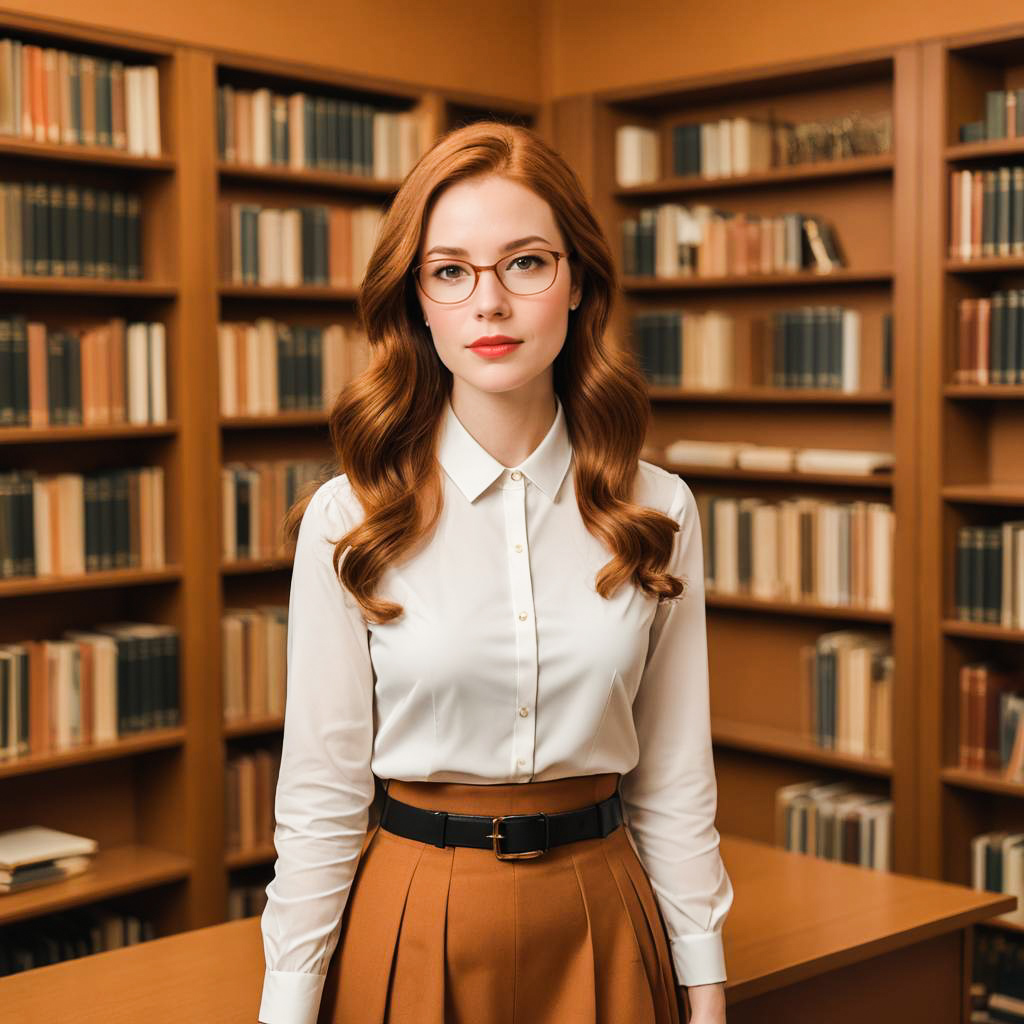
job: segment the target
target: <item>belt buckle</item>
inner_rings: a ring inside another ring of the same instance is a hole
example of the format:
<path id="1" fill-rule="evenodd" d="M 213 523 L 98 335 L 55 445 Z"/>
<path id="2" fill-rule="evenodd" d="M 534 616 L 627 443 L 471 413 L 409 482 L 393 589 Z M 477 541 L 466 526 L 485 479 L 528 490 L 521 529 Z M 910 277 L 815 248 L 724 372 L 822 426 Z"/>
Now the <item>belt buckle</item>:
<path id="1" fill-rule="evenodd" d="M 492 817 L 493 832 L 487 836 L 493 840 L 493 850 L 497 859 L 501 860 L 520 859 L 528 859 L 537 857 L 548 851 L 549 846 L 548 825 L 547 816 L 542 812 L 537 812 L 544 819 L 546 846 L 542 849 L 517 853 L 507 853 L 502 851 L 500 847 L 500 840 L 504 837 L 500 836 L 500 823 L 506 818 L 527 817 L 534 817 L 538 815 L 512 815 Z"/>

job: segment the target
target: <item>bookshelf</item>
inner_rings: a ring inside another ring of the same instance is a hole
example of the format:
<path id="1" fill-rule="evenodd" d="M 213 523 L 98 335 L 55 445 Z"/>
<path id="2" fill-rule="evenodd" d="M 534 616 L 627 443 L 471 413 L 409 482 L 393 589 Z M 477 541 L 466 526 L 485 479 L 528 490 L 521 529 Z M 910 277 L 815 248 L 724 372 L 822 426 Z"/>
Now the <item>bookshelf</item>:
<path id="1" fill-rule="evenodd" d="M 775 833 L 774 793 L 781 786 L 809 779 L 853 781 L 858 790 L 893 799 L 893 869 L 913 873 L 917 864 L 917 625 L 912 598 L 915 580 L 916 285 L 913 269 L 917 223 L 915 190 L 919 52 L 912 46 L 616 90 L 555 101 L 551 116 L 557 144 L 581 175 L 623 271 L 622 224 L 645 208 L 671 203 L 770 217 L 794 210 L 820 215 L 834 226 L 847 263 L 829 273 L 810 272 L 669 276 L 621 275 L 623 294 L 609 329 L 618 344 L 633 345 L 632 315 L 650 311 L 724 312 L 733 318 L 738 348 L 754 339 L 771 313 L 805 305 L 840 305 L 860 312 L 864 353 L 879 350 L 882 313 L 893 314 L 893 385 L 843 393 L 832 390 L 775 387 L 737 377 L 735 387 L 715 390 L 657 385 L 650 388 L 653 414 L 648 442 L 656 452 L 676 438 L 886 451 L 894 454 L 894 470 L 869 477 L 697 466 L 646 456 L 685 478 L 695 492 L 778 501 L 794 495 L 891 503 L 895 518 L 892 610 L 761 599 L 742 593 L 707 593 L 713 736 L 719 785 L 719 829 L 771 843 Z M 818 746 L 801 727 L 798 651 L 821 634 L 838 629 L 856 629 L 889 641 L 895 662 L 891 758 L 860 756 Z M 772 168 L 731 178 L 674 173 L 673 126 L 740 117 L 803 121 L 838 117 L 853 111 L 892 114 L 894 143 L 890 152 Z M 656 132 L 660 160 L 654 181 L 623 186 L 616 179 L 616 132 L 623 125 L 640 125 Z"/>
<path id="2" fill-rule="evenodd" d="M 226 84 L 237 91 L 269 89 L 272 94 L 302 93 L 372 106 L 389 112 L 408 113 L 420 119 L 423 147 L 453 126 L 492 115 L 528 125 L 537 122 L 536 106 L 464 93 L 412 88 L 291 63 L 241 57 L 236 54 L 214 53 L 203 72 L 204 88 L 214 103 L 215 91 Z M 323 167 L 250 166 L 216 155 L 212 168 L 214 203 L 235 202 L 286 206 L 313 203 L 350 206 L 385 205 L 398 187 L 398 179 L 385 180 Z M 347 284 L 266 285 L 228 281 L 219 275 L 211 305 L 216 312 L 205 330 L 215 337 L 217 322 L 244 322 L 267 316 L 279 322 L 322 327 L 340 322 L 347 332 L 359 327 L 356 311 L 357 287 Z M 260 459 L 329 459 L 331 453 L 325 409 L 284 409 L 272 415 L 214 413 L 216 443 L 211 461 L 218 466 Z M 265 605 L 288 606 L 290 555 L 224 561 L 218 549 L 215 562 L 219 567 L 214 613 L 208 623 L 213 665 L 222 664 L 221 617 L 230 609 L 252 609 Z M 225 720 L 220 707 L 213 709 L 221 734 L 219 775 L 224 773 L 228 759 L 262 750 L 279 753 L 283 717 L 272 713 Z M 258 841 L 254 846 L 219 850 L 219 862 L 225 892 L 230 887 L 265 886 L 271 876 L 275 852 L 272 843 Z M 206 481 L 215 496 L 205 520 L 209 534 L 220 538 L 220 470 Z M 228 823 L 221 812 L 219 833 L 223 840 Z M 218 266 L 220 253 L 211 250 L 206 256 Z M 216 129 L 208 137 L 213 151 Z M 215 359 L 210 371 L 219 374 Z"/>
<path id="3" fill-rule="evenodd" d="M 5 898 L 0 905 L 0 927 L 76 907 L 107 906 L 150 918 L 157 936 L 221 922 L 229 911 L 228 887 L 247 886 L 252 897 L 269 881 L 275 852 L 266 841 L 240 851 L 225 848 L 225 786 L 226 763 L 234 754 L 279 749 L 283 717 L 271 713 L 225 723 L 221 685 L 221 620 L 226 608 L 288 603 L 290 554 L 225 562 L 222 557 L 221 468 L 230 461 L 330 459 L 326 409 L 285 409 L 273 415 L 222 415 L 219 402 L 218 323 L 262 317 L 310 326 L 334 323 L 357 326 L 355 285 L 260 286 L 223 280 L 216 224 L 221 200 L 285 206 L 307 204 L 382 206 L 396 190 L 398 177 L 381 179 L 329 169 L 245 165 L 221 159 L 218 152 L 218 85 L 308 92 L 421 115 L 425 146 L 454 124 L 492 115 L 536 125 L 543 117 L 536 104 L 371 79 L 307 65 L 171 44 L 44 19 L 3 14 L 0 36 L 131 63 L 151 63 L 159 70 L 160 155 L 138 156 L 110 147 L 43 142 L 0 134 L 6 180 L 136 189 L 141 198 L 141 279 L 131 280 L 0 274 L 0 317 L 18 314 L 60 330 L 110 317 L 161 321 L 166 327 L 167 418 L 161 422 L 0 427 L 4 469 L 83 473 L 122 466 L 157 465 L 164 470 L 165 563 L 158 568 L 110 569 L 67 575 L 0 578 L 1 643 L 60 637 L 64 630 L 123 620 L 170 624 L 179 631 L 180 724 L 106 741 L 0 760 L 0 829 L 35 822 L 97 838 L 101 849 L 87 874 Z"/>
<path id="4" fill-rule="evenodd" d="M 0 20 L 0 37 L 43 49 L 78 54 L 77 59 L 156 67 L 161 144 L 159 156 L 139 156 L 117 148 L 0 135 L 5 182 L 47 181 L 68 189 L 104 188 L 139 194 L 141 210 L 141 279 L 125 280 L 10 273 L 0 278 L 0 315 L 44 323 L 48 333 L 118 317 L 165 324 L 168 417 L 164 422 L 34 426 L 3 425 L 0 434 L 4 469 L 50 473 L 79 473 L 146 465 L 162 468 L 166 496 L 185 490 L 181 467 L 184 431 L 177 415 L 182 371 L 178 241 L 175 227 L 179 190 L 179 158 L 172 98 L 178 86 L 179 69 L 174 48 L 121 34 L 96 32 L 5 13 Z M 115 899 L 152 920 L 158 935 L 190 926 L 187 895 L 196 870 L 195 849 L 181 823 L 187 812 L 181 796 L 192 750 L 190 695 L 182 685 L 180 726 L 122 734 L 116 740 L 20 756 L 0 762 L 0 829 L 35 823 L 90 835 L 100 843 L 93 867 L 85 874 L 51 886 L 7 896 L 0 906 L 0 927 L 47 913 Z M 184 628 L 188 582 L 196 568 L 185 558 L 179 521 L 167 521 L 164 565 L 154 568 L 122 568 L 71 574 L 8 577 L 0 581 L 0 644 L 60 638 L 66 629 L 87 630 L 100 623 L 128 620 L 167 624 L 178 630 L 181 666 L 196 658 L 195 635 Z"/>
<path id="5" fill-rule="evenodd" d="M 986 91 L 1019 89 L 1024 83 L 1024 33 L 1019 26 L 996 32 L 976 33 L 926 43 L 922 49 L 922 80 L 926 99 L 922 117 L 921 260 L 921 436 L 932 440 L 923 447 L 919 468 L 921 596 L 921 748 L 923 779 L 919 817 L 922 839 L 921 873 L 963 884 L 971 884 L 971 837 L 1004 828 L 1014 831 L 1020 819 L 1024 786 L 1005 778 L 999 769 L 967 769 L 959 765 L 959 677 L 962 666 L 987 660 L 1018 673 L 1024 668 L 1024 631 L 989 623 L 962 621 L 956 617 L 955 540 L 959 527 L 993 525 L 1020 518 L 1024 499 L 1024 461 L 1020 456 L 1024 430 L 1024 389 L 1019 384 L 958 382 L 961 303 L 1017 287 L 1024 278 L 1024 259 L 1014 256 L 952 257 L 952 174 L 967 170 L 975 173 L 1020 163 L 1024 145 L 1020 137 L 961 142 L 960 125 L 986 118 Z M 985 925 L 1009 933 L 1020 928 L 994 919 Z"/>

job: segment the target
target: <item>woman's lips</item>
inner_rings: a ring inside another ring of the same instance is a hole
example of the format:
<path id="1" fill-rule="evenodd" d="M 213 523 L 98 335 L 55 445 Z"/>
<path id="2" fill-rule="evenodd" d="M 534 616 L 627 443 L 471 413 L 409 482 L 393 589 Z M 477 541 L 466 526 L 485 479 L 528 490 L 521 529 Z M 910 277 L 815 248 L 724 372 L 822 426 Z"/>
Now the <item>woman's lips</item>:
<path id="1" fill-rule="evenodd" d="M 473 347 L 470 350 L 476 354 L 488 359 L 498 358 L 507 354 L 516 348 L 522 342 L 510 342 L 491 345 L 481 345 Z"/>

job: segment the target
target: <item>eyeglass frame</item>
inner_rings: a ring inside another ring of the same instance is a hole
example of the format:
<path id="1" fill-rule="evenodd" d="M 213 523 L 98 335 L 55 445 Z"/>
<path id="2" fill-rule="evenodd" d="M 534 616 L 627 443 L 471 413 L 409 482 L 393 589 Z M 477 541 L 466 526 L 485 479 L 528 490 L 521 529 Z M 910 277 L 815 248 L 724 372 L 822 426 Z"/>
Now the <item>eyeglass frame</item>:
<path id="1" fill-rule="evenodd" d="M 418 289 L 432 302 L 449 305 L 467 301 L 474 293 L 480 279 L 480 272 L 491 269 L 501 285 L 509 294 L 524 297 L 542 294 L 553 286 L 558 277 L 558 265 L 561 258 L 567 260 L 576 253 L 572 250 L 566 253 L 539 247 L 529 247 L 506 255 L 491 265 L 479 266 L 458 257 L 442 257 L 432 260 L 425 260 L 409 270 Z M 518 254 L 528 252 L 545 252 L 555 257 L 556 269 L 550 284 L 537 292 L 523 293 L 516 293 L 507 288 L 497 273 L 497 267 L 503 260 L 515 258 Z M 446 301 L 433 298 L 422 287 L 418 279 L 418 271 L 427 264 L 437 262 L 457 262 L 469 266 L 474 272 L 474 284 L 469 294 L 462 299 Z"/>

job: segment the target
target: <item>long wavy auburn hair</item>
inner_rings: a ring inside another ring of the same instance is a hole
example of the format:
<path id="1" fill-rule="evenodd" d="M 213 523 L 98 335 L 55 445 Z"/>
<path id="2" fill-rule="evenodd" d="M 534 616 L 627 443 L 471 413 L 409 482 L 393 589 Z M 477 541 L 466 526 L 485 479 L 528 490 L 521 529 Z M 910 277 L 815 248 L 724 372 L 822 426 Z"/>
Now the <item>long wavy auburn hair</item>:
<path id="1" fill-rule="evenodd" d="M 333 566 L 343 584 L 362 608 L 365 620 L 384 624 L 402 615 L 402 605 L 373 595 L 387 566 L 415 552 L 431 535 L 442 509 L 441 472 L 435 449 L 454 376 L 440 360 L 422 315 L 411 274 L 433 205 L 444 187 L 465 179 L 495 174 L 527 187 L 549 203 L 572 256 L 567 263 L 583 290 L 580 305 L 570 314 L 566 340 L 553 365 L 553 384 L 563 406 L 574 457 L 575 496 L 583 522 L 613 555 L 595 577 L 595 590 L 607 599 L 628 579 L 658 601 L 680 597 L 686 582 L 665 572 L 678 524 L 670 517 L 630 500 L 651 412 L 645 380 L 630 353 L 606 339 L 606 327 L 618 285 L 610 249 L 574 170 L 539 135 L 524 127 L 484 120 L 449 131 L 413 166 L 385 211 L 358 295 L 358 310 L 371 348 L 367 368 L 342 388 L 329 414 L 329 427 L 337 464 L 308 487 L 284 517 L 285 540 L 294 543 L 306 507 L 317 486 L 344 470 L 364 513 L 363 521 L 334 542 Z"/>

